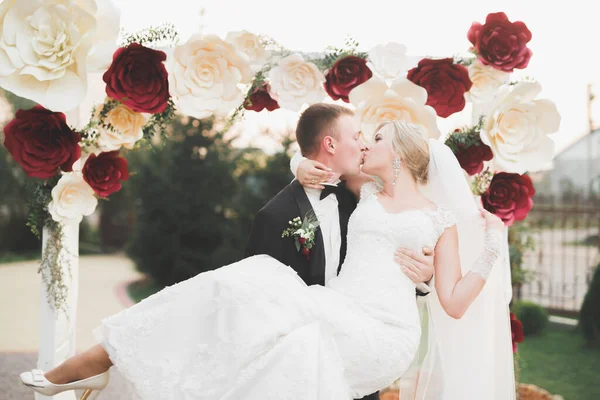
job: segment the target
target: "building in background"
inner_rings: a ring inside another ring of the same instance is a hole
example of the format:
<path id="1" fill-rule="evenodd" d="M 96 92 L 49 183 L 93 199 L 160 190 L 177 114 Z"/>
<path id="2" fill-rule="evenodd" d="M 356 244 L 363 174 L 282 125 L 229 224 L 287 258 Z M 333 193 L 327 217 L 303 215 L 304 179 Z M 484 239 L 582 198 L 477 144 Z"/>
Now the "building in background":
<path id="1" fill-rule="evenodd" d="M 576 141 L 556 155 L 553 161 L 552 169 L 531 174 L 536 186 L 536 200 L 544 203 L 552 201 L 559 204 L 585 203 L 599 205 L 600 201 L 600 83 L 588 84 L 588 119 L 589 133 Z"/>

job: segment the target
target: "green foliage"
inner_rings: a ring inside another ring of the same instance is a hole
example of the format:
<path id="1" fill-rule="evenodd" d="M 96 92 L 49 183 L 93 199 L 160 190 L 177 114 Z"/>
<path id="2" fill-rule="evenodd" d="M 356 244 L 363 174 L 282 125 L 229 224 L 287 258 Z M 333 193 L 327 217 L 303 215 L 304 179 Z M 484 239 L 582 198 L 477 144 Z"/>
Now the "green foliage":
<path id="1" fill-rule="evenodd" d="M 578 329 L 582 332 L 588 346 L 593 347 L 600 347 L 600 265 L 595 270 L 581 309 L 579 323 Z"/>
<path id="2" fill-rule="evenodd" d="M 57 175 L 46 181 L 37 180 L 29 183 L 28 185 L 29 189 L 28 203 L 29 209 L 29 215 L 27 225 L 35 236 L 41 239 L 42 230 L 44 226 L 54 227 L 55 223 L 52 219 L 48 212 L 48 205 L 52 198 L 51 191 L 61 177 Z"/>
<path id="3" fill-rule="evenodd" d="M 120 47 L 125 47 L 133 43 L 137 43 L 145 46 L 152 45 L 157 46 L 165 44 L 177 44 L 179 41 L 179 36 L 173 24 L 171 23 L 165 23 L 155 27 L 151 26 L 135 33 L 127 33 L 122 30 L 121 35 L 123 39 Z"/>
<path id="4" fill-rule="evenodd" d="M 310 61 L 314 63 L 322 71 L 327 71 L 340 59 L 349 56 L 354 56 L 366 59 L 368 55 L 367 53 L 358 51 L 359 43 L 355 39 L 348 37 L 345 41 L 344 47 L 335 47 L 331 46 L 327 48 L 326 55 L 322 58 L 311 59 Z"/>
<path id="5" fill-rule="evenodd" d="M 534 78 L 530 76 L 525 76 L 516 81 L 512 81 L 508 83 L 510 84 L 508 85 L 513 86 L 523 82 L 534 83 L 538 81 Z"/>
<path id="6" fill-rule="evenodd" d="M 484 122 L 484 118 L 483 117 L 479 119 L 477 126 L 467 126 L 460 129 L 457 129 L 449 135 L 445 142 L 445 143 L 452 151 L 455 154 L 462 150 L 468 149 L 472 146 L 478 146 L 482 143 L 480 135 Z"/>
<path id="7" fill-rule="evenodd" d="M 48 235 L 45 239 L 45 246 L 38 271 L 42 275 L 42 280 L 46 287 L 48 303 L 53 310 L 64 310 L 66 313 L 66 303 L 68 296 L 68 288 L 65 283 L 66 278 L 61 266 L 66 266 L 66 270 L 71 274 L 71 267 L 69 259 L 73 255 L 68 253 L 62 245 L 64 241 L 64 235 L 62 225 L 52 221 L 46 226 Z"/>
<path id="8" fill-rule="evenodd" d="M 509 228 L 508 235 L 509 249 L 509 253 L 511 269 L 512 285 L 515 286 L 519 286 L 532 280 L 535 276 L 532 271 L 528 271 L 523 268 L 523 258 L 526 252 L 534 250 L 536 245 L 533 235 L 533 230 L 528 221 L 519 221 Z"/>
<path id="9" fill-rule="evenodd" d="M 15 254 L 31 253 L 39 250 L 39 242 L 26 225 L 28 221 L 28 206 L 26 200 L 29 194 L 28 184 L 30 180 L 21 167 L 13 158 L 3 144 L 0 144 L 0 173 L 2 177 L 0 183 L 0 256 Z M 13 112 L 19 109 L 30 109 L 35 103 L 17 96 L 9 92 L 0 89 L 0 95 L 3 95 L 12 107 Z M 3 129 L 0 129 L 0 142 L 4 143 Z"/>
<path id="10" fill-rule="evenodd" d="M 523 325 L 523 331 L 525 336 L 538 335 L 544 331 L 548 323 L 548 312 L 541 306 L 533 302 L 517 300 L 511 306 L 513 312 L 522 323 Z"/>
<path id="11" fill-rule="evenodd" d="M 466 67 L 467 67 L 471 65 L 475 60 L 475 58 L 473 57 L 464 57 L 455 54 L 453 57 L 455 65 L 456 64 L 462 65 Z"/>
<path id="12" fill-rule="evenodd" d="M 274 195 L 290 182 L 289 157 L 286 151 L 269 156 L 256 149 L 235 149 L 222 133 L 214 131 L 213 121 L 184 118 L 174 120 L 170 129 L 171 134 L 160 150 L 151 149 L 130 159 L 130 170 L 136 172 L 128 181 L 134 200 L 133 232 L 127 250 L 139 270 L 147 274 L 159 286 L 170 285 L 193 276 L 198 273 L 215 269 L 243 258 L 249 230 L 254 214 Z M 292 143 L 289 138 L 284 143 Z"/>
<path id="13" fill-rule="evenodd" d="M 169 98 L 167 108 L 161 113 L 153 114 L 147 124 L 143 128 L 143 132 L 144 138 L 149 139 L 155 134 L 159 134 L 163 139 L 166 138 L 167 133 L 167 129 L 171 122 L 175 117 L 175 106 L 172 98 Z"/>
<path id="14" fill-rule="evenodd" d="M 484 119 L 482 116 L 475 126 L 466 126 L 451 133 L 446 140 L 445 143 L 452 151 L 456 155 L 472 147 L 483 146 L 484 144 L 481 139 L 480 134 L 484 123 Z M 476 195 L 480 196 L 487 191 L 494 174 L 487 167 L 481 172 L 474 176 L 471 182 L 471 191 Z"/>

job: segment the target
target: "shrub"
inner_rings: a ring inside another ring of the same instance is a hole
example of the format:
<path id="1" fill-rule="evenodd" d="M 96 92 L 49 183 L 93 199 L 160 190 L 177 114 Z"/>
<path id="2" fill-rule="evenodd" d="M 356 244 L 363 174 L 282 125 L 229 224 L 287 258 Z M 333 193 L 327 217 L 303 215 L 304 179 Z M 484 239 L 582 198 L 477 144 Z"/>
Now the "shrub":
<path id="1" fill-rule="evenodd" d="M 583 334 L 588 346 L 600 347 L 600 266 L 595 268 L 592 280 L 584 299 L 582 307 L 580 311 L 579 329 Z"/>
<path id="2" fill-rule="evenodd" d="M 515 301 L 512 306 L 513 311 L 517 317 L 522 323 L 525 336 L 535 335 L 541 333 L 547 325 L 549 316 L 547 311 L 541 306 L 535 303 L 527 301 Z"/>

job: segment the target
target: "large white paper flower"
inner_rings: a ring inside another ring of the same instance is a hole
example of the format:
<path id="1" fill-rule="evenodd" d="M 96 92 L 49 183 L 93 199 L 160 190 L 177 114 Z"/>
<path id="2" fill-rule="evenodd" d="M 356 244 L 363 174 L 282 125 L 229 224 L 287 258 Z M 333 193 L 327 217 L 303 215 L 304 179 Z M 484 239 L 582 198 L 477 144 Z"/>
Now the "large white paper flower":
<path id="1" fill-rule="evenodd" d="M 469 101 L 475 104 L 484 104 L 492 101 L 497 93 L 499 88 L 504 84 L 508 82 L 510 74 L 504 71 L 499 70 L 490 66 L 485 65 L 478 60 L 474 60 L 468 67 L 469 77 L 472 83 L 471 89 L 465 94 L 465 98 Z"/>
<path id="2" fill-rule="evenodd" d="M 430 138 L 437 138 L 441 135 L 436 122 L 436 111 L 431 107 L 426 105 L 427 97 L 426 90 L 406 79 L 396 80 L 390 87 L 381 79 L 374 77 L 352 90 L 349 95 L 350 102 L 356 107 L 356 115 L 360 122 L 362 131 L 366 138 L 370 139 L 379 123 L 388 120 L 401 120 L 422 125 L 427 131 Z"/>
<path id="3" fill-rule="evenodd" d="M 404 45 L 395 42 L 391 42 L 384 45 L 379 45 L 375 47 L 368 52 L 368 61 L 369 59 L 373 71 L 383 79 L 392 80 L 398 79 L 406 76 L 406 72 L 409 66 L 409 61 L 406 53 L 408 49 Z"/>
<path id="4" fill-rule="evenodd" d="M 176 97 L 176 104 L 181 113 L 197 118 L 205 118 L 214 115 L 222 117 L 241 104 L 244 96 L 238 85 L 249 83 L 253 76 L 247 57 L 233 45 L 213 35 L 194 35 L 184 44 L 175 48 L 169 66 L 169 77 L 172 94 Z"/>
<path id="5" fill-rule="evenodd" d="M 235 32 L 231 32 L 227 34 L 226 41 L 233 44 L 235 46 L 248 57 L 251 66 L 254 71 L 260 70 L 267 62 L 270 55 L 261 42 L 260 37 L 248 31 L 237 31 Z"/>
<path id="6" fill-rule="evenodd" d="M 494 161 L 496 168 L 508 172 L 523 174 L 528 171 L 536 171 L 552 158 L 554 154 L 554 142 L 547 136 L 559 129 L 561 117 L 554 103 L 546 99 L 535 99 L 541 91 L 541 85 L 536 82 L 520 82 L 513 86 L 506 85 L 501 87 L 497 96 L 486 119 L 481 135 L 482 141 L 491 147 L 494 154 Z"/>
<path id="7" fill-rule="evenodd" d="M 109 124 L 114 129 L 106 128 L 101 125 L 98 129 L 98 148 L 102 151 L 112 151 L 120 149 L 122 146 L 128 149 L 132 149 L 137 141 L 143 138 L 143 128 L 148 121 L 148 115 L 136 112 L 120 102 L 116 107 L 112 108 L 106 115 L 104 123 Z M 100 114 L 105 104 L 101 104 L 96 110 L 96 119 Z"/>
<path id="8" fill-rule="evenodd" d="M 20 96 L 34 101 L 53 111 L 67 111 L 73 109 L 84 100 L 87 90 L 87 80 L 88 64 L 91 60 L 95 70 L 110 63 L 110 51 L 114 50 L 119 27 L 119 17 L 117 9 L 107 0 L 99 8 L 94 0 L 30 0 L 26 1 L 6 0 L 0 4 L 0 86 Z M 98 58 L 104 59 L 102 64 Z"/>
<path id="9" fill-rule="evenodd" d="M 87 65 L 90 72 L 103 72 L 108 69 L 112 61 L 114 52 L 118 49 L 117 41 L 120 31 L 120 9 L 114 4 L 113 0 L 45 0 L 50 2 L 66 4 L 72 2 L 94 16 L 96 23 L 95 34 L 92 46 L 88 54 Z"/>
<path id="10" fill-rule="evenodd" d="M 277 100 L 280 107 L 295 111 L 300 111 L 302 107 L 306 104 L 310 105 L 322 101 L 326 95 L 324 88 L 325 77 L 315 64 L 307 61 L 299 54 L 292 54 L 280 60 L 277 66 L 271 69 L 269 73 L 270 86 L 269 92 L 274 99 Z"/>
<path id="11" fill-rule="evenodd" d="M 88 185 L 80 174 L 75 172 L 71 172 L 63 175 L 52 190 L 52 199 L 48 205 L 48 209 L 54 221 L 61 222 L 73 221 L 74 222 L 81 222 L 83 216 L 91 215 L 94 211 L 97 205 L 97 199 L 94 195 L 94 190 Z"/>

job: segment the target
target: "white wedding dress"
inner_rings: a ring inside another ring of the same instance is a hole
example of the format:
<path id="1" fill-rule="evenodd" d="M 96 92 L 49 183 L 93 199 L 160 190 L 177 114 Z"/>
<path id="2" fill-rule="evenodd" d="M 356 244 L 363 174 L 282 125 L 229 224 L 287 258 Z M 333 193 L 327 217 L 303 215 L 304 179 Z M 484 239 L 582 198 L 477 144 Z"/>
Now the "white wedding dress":
<path id="1" fill-rule="evenodd" d="M 132 383 L 139 398 L 146 400 L 211 400 L 224 399 L 265 400 L 269 399 L 338 400 L 359 398 L 384 388 L 396 380 L 407 370 L 417 350 L 421 333 L 414 283 L 404 275 L 394 260 L 395 248 L 404 247 L 417 251 L 426 246 L 434 246 L 444 229 L 454 224 L 454 214 L 443 208 L 432 210 L 411 210 L 395 214 L 386 212 L 376 197 L 377 187 L 372 181 L 363 186 L 359 203 L 349 222 L 347 256 L 339 276 L 331 280 L 327 287 L 306 285 L 291 268 L 266 255 L 255 256 L 169 287 L 134 306 L 104 320 L 95 332 L 114 364 L 126 379 Z"/>

